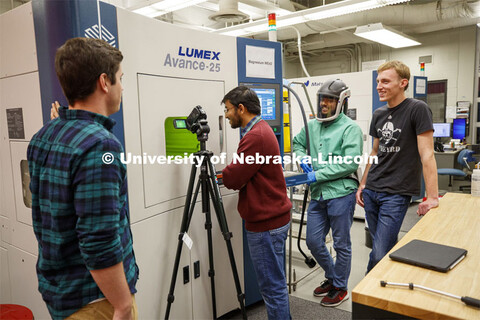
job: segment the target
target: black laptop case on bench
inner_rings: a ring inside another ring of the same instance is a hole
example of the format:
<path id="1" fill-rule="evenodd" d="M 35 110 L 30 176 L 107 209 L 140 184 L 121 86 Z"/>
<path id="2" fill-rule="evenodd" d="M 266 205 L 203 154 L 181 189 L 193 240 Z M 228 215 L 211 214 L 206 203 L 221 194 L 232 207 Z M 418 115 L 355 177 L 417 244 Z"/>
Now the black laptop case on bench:
<path id="1" fill-rule="evenodd" d="M 406 263 L 417 266 L 442 272 L 446 272 L 450 270 L 466 256 L 467 250 L 463 249 L 420 240 L 413 240 L 400 248 L 389 255 L 392 260 Z"/>

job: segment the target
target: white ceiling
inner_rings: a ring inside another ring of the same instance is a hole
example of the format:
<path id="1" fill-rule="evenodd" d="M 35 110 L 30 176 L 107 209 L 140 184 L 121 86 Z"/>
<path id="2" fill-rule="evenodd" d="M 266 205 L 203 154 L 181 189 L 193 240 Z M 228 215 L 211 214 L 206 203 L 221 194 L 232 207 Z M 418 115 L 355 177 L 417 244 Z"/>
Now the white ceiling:
<path id="1" fill-rule="evenodd" d="M 380 22 L 384 25 L 404 33 L 414 38 L 420 34 L 441 30 L 463 27 L 480 23 L 480 0 L 412 0 L 405 3 L 349 14 L 294 25 L 295 29 L 289 27 L 277 29 L 277 40 L 284 42 L 287 55 L 297 50 L 297 34 L 301 35 L 302 49 L 309 51 L 358 43 L 372 43 L 354 35 L 355 27 L 372 23 Z M 248 18 L 240 23 L 248 23 L 266 18 L 268 13 L 274 11 L 278 13 L 279 18 L 286 14 L 294 14 L 304 10 L 334 3 L 339 4 L 347 1 L 329 0 L 208 0 L 192 6 L 155 17 L 156 19 L 190 28 L 200 29 L 213 32 L 239 23 L 217 22 L 208 18 L 219 11 L 219 2 L 238 3 L 238 9 L 247 14 Z M 160 3 L 166 0 L 101 0 L 132 11 L 156 3 Z M 28 0 L 1 0 L 2 10 L 11 5 L 16 6 Z M 250 35 L 250 37 L 261 39 L 268 39 L 268 32 Z"/>
<path id="2" fill-rule="evenodd" d="M 413 0 L 404 4 L 393 5 L 375 9 L 295 25 L 303 38 L 315 38 L 314 42 L 323 47 L 328 47 L 351 43 L 364 42 L 369 42 L 352 34 L 357 26 L 379 22 L 413 37 L 417 34 L 477 24 L 480 20 L 480 0 Z M 219 0 L 210 0 L 199 4 L 156 17 L 156 19 L 192 28 L 198 28 L 209 31 L 221 29 L 237 23 L 216 22 L 208 18 L 219 10 Z M 279 16 L 285 14 L 333 3 L 339 1 L 333 0 L 322 1 L 306 0 L 241 0 L 229 2 L 238 2 L 239 10 L 248 14 L 250 18 L 241 23 L 246 23 L 266 18 L 267 14 L 272 11 L 279 11 Z M 163 1 L 153 0 L 110 0 L 110 2 L 132 11 L 141 7 Z M 279 30 L 277 35 L 279 42 L 297 39 L 297 32 L 292 28 L 287 27 Z M 264 32 L 249 36 L 260 39 L 268 39 L 268 33 Z M 312 42 L 312 40 L 302 39 L 306 42 Z"/>

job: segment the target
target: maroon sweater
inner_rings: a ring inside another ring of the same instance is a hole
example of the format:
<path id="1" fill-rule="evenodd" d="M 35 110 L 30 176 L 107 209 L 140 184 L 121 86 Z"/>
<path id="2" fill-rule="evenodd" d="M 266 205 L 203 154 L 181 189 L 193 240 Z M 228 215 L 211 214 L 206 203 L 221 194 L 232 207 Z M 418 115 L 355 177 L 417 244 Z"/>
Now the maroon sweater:
<path id="1" fill-rule="evenodd" d="M 247 230 L 255 232 L 262 232 L 282 227 L 290 221 L 290 210 L 292 206 L 286 191 L 286 185 L 281 164 L 273 164 L 273 158 L 271 158 L 268 164 L 259 164 L 255 163 L 251 164 L 237 162 L 229 164 L 223 171 L 223 183 L 229 189 L 240 190 L 239 195 L 238 210 L 241 216 L 245 221 L 245 225 Z M 278 142 L 271 128 L 265 121 L 262 120 L 255 124 L 252 128 L 240 141 L 236 154 L 241 155 L 243 152 L 244 157 L 251 155 L 255 157 L 256 153 L 262 156 L 266 159 L 266 156 L 279 156 L 280 152 Z"/>

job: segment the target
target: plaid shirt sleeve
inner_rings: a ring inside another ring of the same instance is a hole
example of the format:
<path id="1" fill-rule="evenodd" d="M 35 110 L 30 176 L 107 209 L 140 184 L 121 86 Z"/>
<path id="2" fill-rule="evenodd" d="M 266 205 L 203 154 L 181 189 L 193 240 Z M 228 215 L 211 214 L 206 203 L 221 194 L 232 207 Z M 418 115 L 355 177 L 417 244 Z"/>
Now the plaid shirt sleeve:
<path id="1" fill-rule="evenodd" d="M 123 257 L 123 252 L 120 235 L 120 201 L 119 197 L 125 171 L 125 165 L 120 161 L 121 145 L 115 139 L 103 139 L 97 143 L 83 154 L 74 165 L 74 172 L 73 181 L 75 210 L 78 217 L 76 228 L 80 251 L 88 270 L 102 269 L 112 266 L 122 261 Z M 101 159 L 108 151 L 115 158 L 111 164 L 105 164 Z"/>

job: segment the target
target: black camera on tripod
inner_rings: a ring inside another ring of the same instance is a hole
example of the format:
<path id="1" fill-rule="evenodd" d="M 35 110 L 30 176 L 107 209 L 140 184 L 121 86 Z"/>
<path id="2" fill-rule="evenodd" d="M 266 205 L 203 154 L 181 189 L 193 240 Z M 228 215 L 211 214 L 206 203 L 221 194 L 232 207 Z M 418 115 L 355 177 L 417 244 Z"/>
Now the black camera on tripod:
<path id="1" fill-rule="evenodd" d="M 239 278 L 232 246 L 231 242 L 232 234 L 228 229 L 222 198 L 216 176 L 215 168 L 211 161 L 213 154 L 211 151 L 206 150 L 206 143 L 210 129 L 206 120 L 207 116 L 205 112 L 200 106 L 196 106 L 186 119 L 178 119 L 174 120 L 174 127 L 177 129 L 187 129 L 197 135 L 197 139 L 200 143 L 200 150 L 194 153 L 195 156 L 202 156 L 200 162 L 192 165 L 185 203 L 183 216 L 178 241 L 174 265 L 168 297 L 166 312 L 164 318 L 168 320 L 170 314 L 171 306 L 175 299 L 174 292 L 183 244 L 183 236 L 188 232 L 198 195 L 201 193 L 202 212 L 205 213 L 205 228 L 207 232 L 209 263 L 208 277 L 210 277 L 212 300 L 213 319 L 217 318 L 215 287 L 214 279 L 215 275 L 213 254 L 212 225 L 211 216 L 210 201 L 213 205 L 220 229 L 226 244 L 238 299 L 243 319 L 247 319 L 245 308 L 245 296 L 242 291 Z M 200 172 L 197 184 L 195 188 L 196 174 L 198 165 L 200 165 Z"/>
<path id="2" fill-rule="evenodd" d="M 197 134 L 197 136 L 199 141 L 206 141 L 208 138 L 208 133 L 210 132 L 210 128 L 208 125 L 206 112 L 203 110 L 201 106 L 197 105 L 192 111 L 188 117 L 187 116 L 186 123 L 187 129 L 193 133 Z"/>

